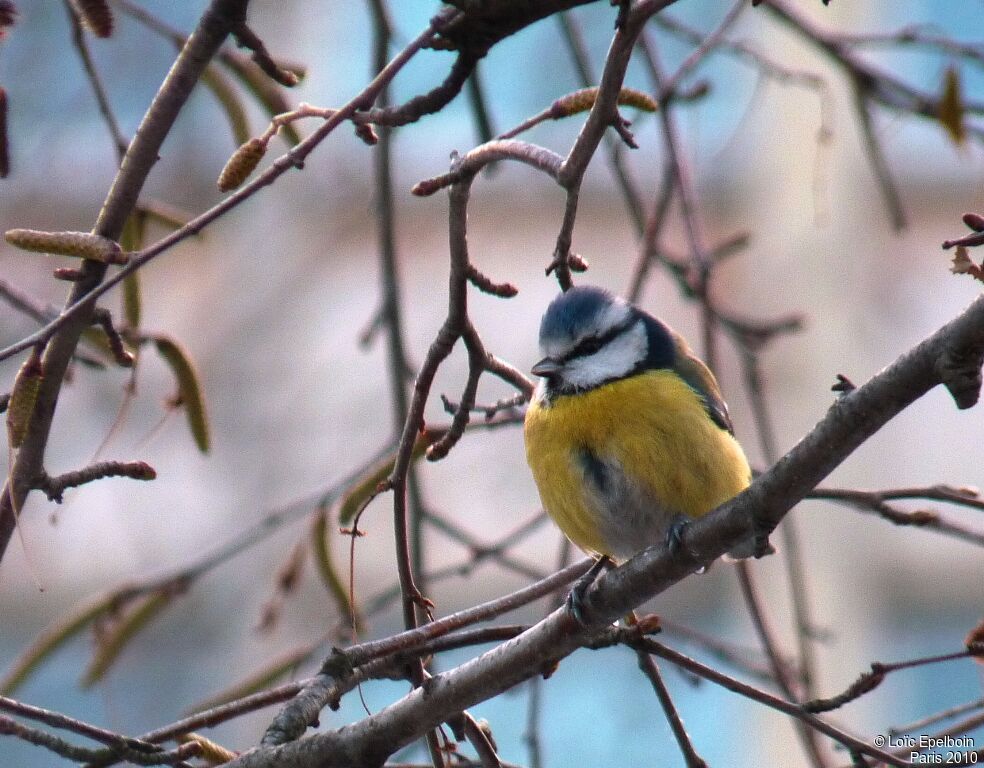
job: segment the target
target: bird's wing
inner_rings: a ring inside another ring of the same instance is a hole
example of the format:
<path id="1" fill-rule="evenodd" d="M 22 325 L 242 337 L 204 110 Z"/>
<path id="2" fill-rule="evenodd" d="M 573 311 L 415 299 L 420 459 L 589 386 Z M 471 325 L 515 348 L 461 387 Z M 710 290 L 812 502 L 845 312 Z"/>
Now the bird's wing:
<path id="1" fill-rule="evenodd" d="M 727 405 L 723 398 L 713 373 L 700 359 L 693 355 L 685 340 L 673 331 L 677 348 L 674 370 L 702 399 L 709 415 L 716 424 L 733 435 L 734 432 Z"/>

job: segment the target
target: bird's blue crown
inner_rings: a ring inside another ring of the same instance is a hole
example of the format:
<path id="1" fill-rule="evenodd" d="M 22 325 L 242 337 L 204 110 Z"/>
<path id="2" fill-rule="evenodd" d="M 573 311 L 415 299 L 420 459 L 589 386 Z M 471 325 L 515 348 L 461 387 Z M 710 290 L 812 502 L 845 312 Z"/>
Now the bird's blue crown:
<path id="1" fill-rule="evenodd" d="M 591 336 L 598 328 L 600 319 L 613 305 L 623 301 L 606 290 L 593 286 L 577 286 L 560 295 L 551 302 L 542 318 L 539 335 L 540 343 L 572 343 L 586 336 Z M 628 314 L 626 325 L 639 318 L 645 323 L 648 341 L 648 352 L 645 360 L 641 362 L 639 369 L 665 368 L 673 365 L 676 353 L 675 343 L 667 326 L 659 320 L 631 305 L 625 303 Z"/>
<path id="2" fill-rule="evenodd" d="M 568 290 L 552 301 L 542 318 L 539 334 L 541 341 L 548 339 L 575 339 L 596 324 L 598 316 L 617 300 L 613 295 L 604 289 L 592 286 L 579 286 Z"/>

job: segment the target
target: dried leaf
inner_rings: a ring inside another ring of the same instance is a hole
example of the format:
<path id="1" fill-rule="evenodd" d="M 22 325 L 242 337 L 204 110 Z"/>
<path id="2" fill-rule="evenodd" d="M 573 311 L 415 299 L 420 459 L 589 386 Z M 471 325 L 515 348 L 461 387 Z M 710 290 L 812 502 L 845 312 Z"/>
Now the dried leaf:
<path id="1" fill-rule="evenodd" d="M 188 353 L 173 340 L 167 337 L 158 336 L 154 338 L 157 350 L 174 373 L 178 386 L 178 397 L 185 410 L 191 432 L 201 453 L 208 453 L 210 446 L 210 435 L 203 390 L 196 370 Z"/>
<path id="2" fill-rule="evenodd" d="M 197 733 L 190 733 L 177 737 L 177 741 L 182 744 L 186 743 L 193 742 L 199 745 L 201 749 L 201 753 L 199 757 L 209 766 L 218 766 L 230 762 L 238 757 L 239 753 L 230 750 L 216 743 Z"/>
<path id="3" fill-rule="evenodd" d="M 956 248 L 950 271 L 955 274 L 969 274 L 977 280 L 984 282 L 984 268 L 974 263 L 970 257 L 967 248 L 961 245 Z"/>
<path id="4" fill-rule="evenodd" d="M 157 616 L 170 604 L 175 594 L 172 589 L 162 589 L 145 596 L 122 618 L 117 621 L 111 629 L 99 638 L 96 651 L 81 680 L 82 687 L 87 688 L 102 679 L 129 643 Z"/>
<path id="5" fill-rule="evenodd" d="M 938 106 L 938 118 L 954 143 L 961 146 L 967 136 L 964 123 L 965 107 L 961 91 L 961 84 L 959 74 L 955 68 L 949 67 L 945 72 L 942 94 Z"/>
<path id="6" fill-rule="evenodd" d="M 21 654 L 0 682 L 0 695 L 11 696 L 56 651 L 86 628 L 97 618 L 105 613 L 116 603 L 117 598 L 115 593 L 101 596 L 74 609 L 47 629 Z"/>
<path id="7" fill-rule="evenodd" d="M 233 137 L 237 146 L 243 144 L 249 140 L 251 135 L 247 114 L 241 99 L 232 84 L 218 66 L 210 64 L 205 70 L 202 76 L 202 81 L 215 97 L 224 111 L 232 132 Z"/>
<path id="8" fill-rule="evenodd" d="M 303 541 L 298 541 L 288 558 L 276 573 L 276 584 L 274 592 L 262 607 L 260 620 L 257 625 L 257 630 L 267 632 L 273 629 L 279 621 L 283 606 L 288 598 L 295 592 L 303 573 L 303 568 L 307 550 Z"/>
<path id="9" fill-rule="evenodd" d="M 219 60 L 249 89 L 271 117 L 291 110 L 291 106 L 286 97 L 282 88 L 272 81 L 254 61 L 238 52 L 231 51 L 222 55 Z M 281 133 L 292 147 L 302 140 L 293 125 L 288 124 L 281 129 Z"/>
<path id="10" fill-rule="evenodd" d="M 189 713 L 201 712 L 260 691 L 293 672 L 297 667 L 310 659 L 317 649 L 318 645 L 308 645 L 290 652 L 258 670 L 241 681 L 197 704 L 189 710 Z"/>
<path id="11" fill-rule="evenodd" d="M 315 516 L 311 530 L 311 548 L 319 574 L 326 588 L 336 604 L 338 611 L 350 621 L 354 620 L 354 628 L 358 634 L 363 634 L 365 627 L 358 608 L 351 603 L 349 592 L 335 564 L 331 550 L 330 537 L 335 529 L 329 530 L 328 523 L 330 510 L 322 507 Z"/>
<path id="12" fill-rule="evenodd" d="M 122 284 L 122 302 L 124 322 L 129 329 L 135 330 L 140 328 L 142 304 L 141 300 L 139 272 L 135 271 L 125 277 Z M 126 251 L 133 252 L 141 250 L 144 241 L 147 215 L 143 210 L 138 208 L 126 219 L 120 240 L 121 246 Z"/>
<path id="13" fill-rule="evenodd" d="M 190 213 L 175 206 L 170 205 L 157 200 L 149 200 L 140 202 L 139 210 L 144 213 L 149 221 L 153 221 L 171 230 L 179 229 L 188 223 L 194 217 Z"/>
<path id="14" fill-rule="evenodd" d="M 25 439 L 30 421 L 34 411 L 43 378 L 43 369 L 39 350 L 35 348 L 20 368 L 14 380 L 6 411 L 6 423 L 9 449 L 18 449 Z"/>

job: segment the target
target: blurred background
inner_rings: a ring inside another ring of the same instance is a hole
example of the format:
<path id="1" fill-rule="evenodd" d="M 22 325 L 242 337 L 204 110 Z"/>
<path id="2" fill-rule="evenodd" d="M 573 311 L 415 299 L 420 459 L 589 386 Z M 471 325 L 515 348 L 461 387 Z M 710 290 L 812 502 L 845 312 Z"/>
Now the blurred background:
<path id="1" fill-rule="evenodd" d="M 101 457 L 147 460 L 159 473 L 152 484 L 108 479 L 67 493 L 60 508 L 32 494 L 0 570 L 0 671 L 43 630 L 90 595 L 190 561 L 283 505 L 329 486 L 373 455 L 393 434 L 384 343 L 359 344 L 380 302 L 372 150 L 343 127 L 322 144 L 305 165 L 142 270 L 145 329 L 170 334 L 190 351 L 203 378 L 214 443 L 207 457 L 196 450 L 181 412 L 167 414 L 174 379 L 155 354 L 143 354 L 133 404 Z M 786 451 L 826 413 L 837 372 L 861 383 L 956 314 L 981 291 L 970 277 L 952 275 L 940 241 L 963 234 L 962 212 L 984 210 L 983 155 L 972 139 L 957 147 L 938 123 L 880 112 L 875 124 L 909 215 L 908 229 L 895 233 L 868 162 L 841 73 L 760 11 L 749 7 L 730 34 L 793 70 L 821 74 L 829 94 L 763 77 L 753 66 L 719 52 L 690 81 L 707 80 L 709 96 L 676 109 L 711 244 L 747 230 L 752 244 L 716 270 L 712 290 L 720 306 L 763 320 L 802 312 L 806 327 L 771 344 L 763 355 L 765 384 L 781 451 Z M 129 645 L 102 683 L 83 691 L 78 681 L 93 652 L 88 633 L 59 650 L 19 691 L 17 698 L 133 735 L 158 726 L 330 629 L 341 618 L 310 564 L 273 628 L 256 629 L 281 567 L 308 532 L 305 517 L 201 578 Z M 981 548 L 827 503 L 805 502 L 793 512 L 803 539 L 812 605 L 819 631 L 817 691 L 838 693 L 871 663 L 960 650 L 966 632 L 983 617 Z M 0 83 L 8 92 L 12 174 L 0 182 L 0 228 L 90 230 L 116 169 L 115 153 L 70 39 L 68 15 L 60 2 L 20 2 L 18 23 L 0 45 Z M 527 372 L 536 359 L 538 318 L 558 288 L 543 272 L 551 257 L 565 202 L 559 188 L 527 167 L 511 163 L 478 180 L 473 189 L 469 235 L 473 261 L 486 273 L 521 289 L 508 302 L 472 292 L 472 316 L 490 351 Z M 665 720 L 630 651 L 615 649 L 574 654 L 542 687 L 543 765 L 684 765 Z M 396 131 L 394 142 L 397 241 L 406 337 L 412 362 L 419 364 L 445 315 L 447 268 L 447 197 L 414 198 L 408 189 L 481 141 L 463 95 L 441 113 Z M 934 391 L 890 423 L 828 479 L 829 486 L 873 489 L 936 484 L 983 486 L 981 408 L 958 412 L 945 392 Z M 492 542 L 533 516 L 539 504 L 518 427 L 469 433 L 442 463 L 418 465 L 426 504 L 484 542 Z M 371 71 L 371 19 L 362 3 L 253 1 L 249 20 L 272 52 L 309 68 L 291 101 L 338 107 L 365 86 Z M 669 685 L 698 750 L 711 766 L 806 765 L 786 718 L 706 683 L 698 685 L 663 664 Z M 501 42 L 481 65 L 495 130 L 504 131 L 581 85 L 553 18 Z M 220 200 L 214 181 L 236 144 L 214 95 L 199 87 L 166 142 L 144 194 L 194 215 Z M 879 689 L 835 714 L 849 731 L 868 735 L 982 697 L 981 668 L 967 659 L 893 674 Z M 602 150 L 598 151 L 583 188 L 573 248 L 592 264 L 584 280 L 625 292 L 639 245 Z M 62 393 L 46 460 L 52 474 L 86 465 L 110 430 L 124 396 L 128 372 L 77 367 Z M 125 135 L 131 136 L 175 55 L 171 44 L 120 12 L 114 37 L 89 43 Z M 666 618 L 750 650 L 757 644 L 730 565 L 675 586 L 647 607 Z M 958 41 L 972 42 L 979 2 L 796 3 L 823 28 L 870 34 L 926 22 Z M 355 553 L 355 594 L 369 597 L 395 583 L 390 506 L 386 496 L 367 509 Z M 427 592 L 441 615 L 505 594 L 530 580 L 486 561 L 469 574 L 429 582 Z M 0 279 L 51 308 L 62 306 L 67 289 L 50 275 L 65 259 L 27 255 L 0 244 Z M 504 760 L 527 764 L 527 687 L 521 687 L 472 710 L 490 721 Z M 717 373 L 752 464 L 765 465 L 735 349 L 722 337 Z M 874 46 L 865 56 L 921 89 L 939 93 L 951 56 Z M 700 314 L 663 270 L 655 269 L 639 302 L 700 345 Z M 650 201 L 663 174 L 664 143 L 653 115 L 631 115 L 639 148 L 624 155 L 639 188 Z M 778 557 L 754 564 L 786 648 L 794 648 L 785 574 Z M 443 80 L 451 56 L 426 51 L 395 79 L 393 101 L 403 101 Z M 599 73 L 610 41 L 613 12 L 604 2 L 574 11 Z M 427 420 L 445 422 L 438 393 L 457 399 L 468 367 L 460 346 L 437 375 Z M 546 523 L 513 553 L 532 568 L 553 569 L 562 537 Z M 232 721 L 207 733 L 232 749 L 256 744 L 272 709 Z M 731 5 L 713 0 L 679 0 L 670 14 L 707 34 Z M 418 34 L 438 3 L 392 3 L 397 48 Z M 469 561 L 469 550 L 431 529 L 424 553 L 428 572 Z M 189 32 L 205 4 L 188 0 L 146 0 L 141 7 Z M 582 124 L 575 118 L 539 126 L 526 137 L 564 155 Z M 56 765 L 47 752 L 0 738 L 0 765 Z M 0 346 L 14 343 L 37 325 L 0 302 Z M 692 49 L 654 27 L 664 66 L 671 72 Z M 403 683 L 363 685 L 367 705 L 375 712 L 405 692 Z M 982 98 L 982 69 L 961 62 L 959 70 L 966 100 Z M 382 636 L 403 626 L 397 606 L 372 618 L 369 636 Z M 364 714 L 356 696 L 321 721 L 328 728 Z M 675 214 L 662 241 L 676 253 L 687 253 L 681 221 Z M 483 379 L 480 403 L 512 394 L 501 382 Z M 707 661 L 706 650 L 668 632 L 666 641 Z M 953 508 L 945 513 L 981 531 L 981 514 Z M 266 117 L 248 101 L 253 135 L 265 129 Z M 475 651 L 439 656 L 436 667 L 446 670 Z M 626 83 L 644 89 L 648 81 L 635 61 Z M 21 359 L 0 363 L 5 392 Z M 548 608 L 539 603 L 514 618 L 532 622 Z M 349 540 L 338 536 L 333 547 L 342 558 Z M 103 302 L 118 313 L 119 294 Z"/>

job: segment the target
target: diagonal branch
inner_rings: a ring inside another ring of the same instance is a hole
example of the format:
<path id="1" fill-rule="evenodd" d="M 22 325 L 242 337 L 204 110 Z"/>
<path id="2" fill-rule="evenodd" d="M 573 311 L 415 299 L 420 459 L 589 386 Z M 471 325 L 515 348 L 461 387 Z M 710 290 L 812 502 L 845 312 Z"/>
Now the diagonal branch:
<path id="1" fill-rule="evenodd" d="M 429 681 L 426 690 L 418 689 L 379 712 L 343 729 L 318 734 L 277 748 L 253 750 L 229 764 L 231 768 L 265 768 L 288 763 L 295 768 L 329 768 L 356 763 L 380 764 L 387 756 L 452 715 L 543 672 L 545 665 L 563 658 L 587 643 L 635 606 L 677 583 L 759 530 L 777 525 L 789 510 L 862 443 L 913 402 L 951 376 L 945 362 L 956 357 L 972 358 L 978 367 L 984 352 L 984 300 L 982 296 L 958 317 L 897 360 L 864 385 L 837 399 L 815 428 L 746 491 L 686 528 L 683 545 L 671 554 L 664 545 L 651 547 L 600 579 L 584 598 L 584 625 L 576 623 L 566 610 L 559 609 L 518 637 Z M 901 760 L 860 742 L 851 747 L 893 765 L 904 765 Z M 811 715 L 808 722 L 829 735 L 842 733 L 822 720 Z"/>

